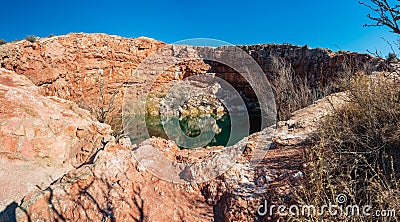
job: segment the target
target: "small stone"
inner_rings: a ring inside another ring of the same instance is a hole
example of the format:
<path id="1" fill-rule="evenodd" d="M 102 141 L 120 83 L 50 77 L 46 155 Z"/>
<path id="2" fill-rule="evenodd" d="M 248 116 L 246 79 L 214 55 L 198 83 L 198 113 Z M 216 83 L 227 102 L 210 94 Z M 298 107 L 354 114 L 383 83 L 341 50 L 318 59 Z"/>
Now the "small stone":
<path id="1" fill-rule="evenodd" d="M 17 137 L 11 136 L 7 136 L 2 139 L 3 143 L 1 147 L 0 146 L 1 151 L 11 152 L 15 152 L 17 151 L 18 143 L 19 138 Z"/>
<path id="2" fill-rule="evenodd" d="M 24 136 L 25 135 L 25 131 L 24 126 L 20 126 L 20 128 L 13 133 L 14 135 L 19 136 Z"/>
<path id="3" fill-rule="evenodd" d="M 267 174 L 264 176 L 265 180 L 266 183 L 270 183 L 274 181 L 274 178 L 273 178 Z"/>
<path id="4" fill-rule="evenodd" d="M 286 126 L 287 122 L 285 121 L 279 121 L 277 124 L 277 126 L 278 128 Z"/>
<path id="5" fill-rule="evenodd" d="M 291 179 L 297 180 L 300 179 L 304 178 L 304 173 L 300 171 L 297 172 L 291 175 Z"/>
<path id="6" fill-rule="evenodd" d="M 88 134 L 88 131 L 86 129 L 82 128 L 78 128 L 76 132 L 76 136 L 80 139 L 86 138 L 87 134 Z"/>
<path id="7" fill-rule="evenodd" d="M 129 137 L 124 137 L 120 139 L 119 138 L 119 142 L 123 147 L 127 148 L 131 148 L 132 146 L 132 145 L 131 141 Z"/>
<path id="8" fill-rule="evenodd" d="M 57 122 L 52 121 L 48 123 L 48 127 L 51 129 L 54 134 L 54 135 L 58 135 L 60 133 L 63 126 L 62 123 L 58 122 Z"/>
<path id="9" fill-rule="evenodd" d="M 75 137 L 76 135 L 77 128 L 74 126 L 70 125 L 66 127 L 65 130 L 65 131 L 67 134 L 68 135 L 72 137 Z"/>

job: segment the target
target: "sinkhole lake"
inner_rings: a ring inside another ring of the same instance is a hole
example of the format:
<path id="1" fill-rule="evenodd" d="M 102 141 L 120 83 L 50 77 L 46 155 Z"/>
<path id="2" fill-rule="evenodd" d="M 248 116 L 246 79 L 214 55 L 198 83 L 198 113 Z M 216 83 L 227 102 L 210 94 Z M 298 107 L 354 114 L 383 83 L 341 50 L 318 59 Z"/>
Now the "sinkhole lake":
<path id="1" fill-rule="evenodd" d="M 249 113 L 248 117 L 245 115 L 231 116 L 227 114 L 219 117 L 210 115 L 206 116 L 196 116 L 174 117 L 163 118 L 159 116 L 152 116 L 148 115 L 144 116 L 137 116 L 129 118 L 131 123 L 127 130 L 128 135 L 133 143 L 139 143 L 148 138 L 154 136 L 174 141 L 180 148 L 188 148 L 214 146 L 229 146 L 236 143 L 245 137 L 261 130 L 261 115 L 257 113 Z"/>

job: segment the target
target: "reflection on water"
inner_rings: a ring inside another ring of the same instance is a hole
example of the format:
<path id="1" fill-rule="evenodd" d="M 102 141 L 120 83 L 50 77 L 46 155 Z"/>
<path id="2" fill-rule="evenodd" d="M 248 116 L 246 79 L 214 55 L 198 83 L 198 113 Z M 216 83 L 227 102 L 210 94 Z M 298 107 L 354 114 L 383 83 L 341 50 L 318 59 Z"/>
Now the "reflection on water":
<path id="1" fill-rule="evenodd" d="M 241 121 L 246 121 L 245 117 L 236 116 L 232 118 L 227 114 L 221 117 L 211 116 L 193 116 L 161 118 L 160 116 L 148 116 L 135 117 L 132 122 L 145 120 L 146 124 L 146 129 L 139 127 L 131 127 L 129 130 L 132 142 L 138 143 L 149 137 L 153 136 L 173 140 L 176 144 L 182 148 L 191 147 L 199 147 L 192 144 L 201 144 L 200 147 L 212 146 L 229 146 L 234 144 L 249 134 L 260 131 L 261 125 L 261 119 L 260 115 L 249 115 L 250 129 L 244 127 L 233 130 L 234 134 L 231 134 L 232 130 L 231 118 L 236 120 L 234 125 L 239 126 L 243 125 L 248 127 L 248 123 L 241 124 Z M 189 139 L 191 144 L 187 144 Z"/>

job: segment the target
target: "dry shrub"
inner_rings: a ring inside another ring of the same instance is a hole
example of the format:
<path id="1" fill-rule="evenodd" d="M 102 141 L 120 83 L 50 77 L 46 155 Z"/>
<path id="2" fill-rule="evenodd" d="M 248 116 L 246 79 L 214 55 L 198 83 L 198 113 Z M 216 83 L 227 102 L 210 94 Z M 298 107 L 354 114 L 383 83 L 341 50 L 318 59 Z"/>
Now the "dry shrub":
<path id="1" fill-rule="evenodd" d="M 35 43 L 37 41 L 37 37 L 36 37 L 32 35 L 28 36 L 24 39 L 27 41 L 32 42 L 30 43 Z"/>
<path id="2" fill-rule="evenodd" d="M 270 76 L 271 84 L 275 97 L 277 109 L 277 120 L 285 120 L 289 119 L 293 112 L 310 105 L 317 100 L 322 98 L 335 92 L 342 91 L 342 82 L 348 82 L 349 78 L 351 78 L 358 69 L 350 62 L 350 58 L 345 57 L 337 75 L 337 76 L 331 78 L 328 83 L 323 83 L 319 82 L 315 85 L 310 85 L 306 76 L 301 76 L 294 71 L 290 63 L 289 63 L 280 57 L 272 56 L 271 59 L 271 66 L 272 76 Z M 363 68 L 367 73 L 371 69 L 370 64 L 365 63 Z"/>
<path id="3" fill-rule="evenodd" d="M 319 210 L 322 205 L 330 203 L 337 204 L 336 196 L 341 193 L 346 195 L 348 199 L 344 206 L 353 205 L 363 206 L 368 205 L 372 206 L 371 214 L 378 210 L 395 210 L 397 215 L 390 217 L 376 217 L 372 215 L 344 216 L 340 217 L 328 214 L 301 218 L 301 220 L 320 221 L 335 221 L 339 220 L 352 221 L 400 221 L 400 113 L 400 87 L 395 81 L 379 76 L 360 75 L 355 77 L 345 85 L 348 93 L 348 100 L 342 107 L 338 108 L 321 123 L 319 140 L 313 148 L 307 150 L 304 159 L 308 164 L 306 172 L 307 178 L 305 186 L 298 190 L 296 199 L 300 205 L 315 205 Z"/>
<path id="4" fill-rule="evenodd" d="M 95 93 L 92 95 L 95 95 L 94 101 L 90 100 L 85 102 L 81 102 L 80 105 L 82 108 L 87 109 L 92 113 L 99 122 L 104 123 L 110 125 L 113 131 L 113 135 L 117 138 L 122 137 L 124 133 L 122 123 L 122 117 L 120 103 L 121 98 L 120 98 L 123 88 L 123 84 L 117 85 L 111 88 L 105 77 L 99 74 L 96 79 Z M 110 76 L 112 71 L 110 70 Z"/>
<path id="5" fill-rule="evenodd" d="M 371 74 L 374 68 L 370 62 L 365 62 L 361 64 L 358 64 L 349 56 L 344 55 L 341 65 L 336 75 L 329 78 L 329 81 L 318 80 L 314 85 L 309 84 L 309 80 L 304 74 L 298 73 L 296 74 L 290 63 L 280 57 L 272 56 L 270 57 L 271 61 L 271 75 L 269 77 L 275 97 L 277 109 L 277 120 L 285 120 L 289 119 L 293 112 L 310 105 L 319 99 L 336 92 L 347 90 L 346 86 L 354 76 L 357 73 Z M 321 79 L 323 75 L 325 74 L 321 73 Z"/>
<path id="6" fill-rule="evenodd" d="M 309 105 L 314 101 L 314 96 L 312 91 L 307 83 L 307 79 L 303 79 L 296 75 L 290 64 L 279 57 L 271 57 L 272 63 L 272 88 L 274 92 L 277 108 L 277 120 L 284 120 L 288 119 L 293 112 Z"/>
<path id="7" fill-rule="evenodd" d="M 322 124 L 322 134 L 328 137 L 329 144 L 336 152 L 354 152 L 370 154 L 374 157 L 378 157 L 382 159 L 385 152 L 391 152 L 395 150 L 399 150 L 400 140 L 400 88 L 398 83 L 381 76 L 371 76 L 361 75 L 353 79 L 346 87 L 348 89 L 348 100 L 344 107 L 335 111 L 333 115 L 327 117 L 326 121 Z"/>

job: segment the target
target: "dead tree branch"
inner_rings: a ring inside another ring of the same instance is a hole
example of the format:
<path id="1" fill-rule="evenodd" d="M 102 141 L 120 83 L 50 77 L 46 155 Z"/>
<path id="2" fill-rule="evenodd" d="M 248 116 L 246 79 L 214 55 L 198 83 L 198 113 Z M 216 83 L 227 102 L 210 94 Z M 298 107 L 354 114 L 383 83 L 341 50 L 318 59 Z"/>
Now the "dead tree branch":
<path id="1" fill-rule="evenodd" d="M 370 0 L 371 4 L 366 3 L 361 1 L 358 3 L 370 9 L 374 12 L 374 15 L 368 14 L 367 17 L 374 23 L 370 24 L 364 24 L 363 27 L 378 27 L 385 26 L 391 29 L 391 32 L 398 34 L 400 34 L 400 29 L 398 23 L 399 18 L 400 20 L 400 5 L 397 3 L 398 4 L 392 3 L 392 4 L 387 1 L 389 0 Z M 398 3 L 400 0 L 397 0 Z"/>

